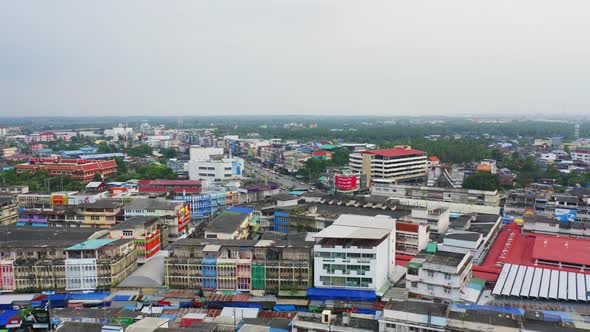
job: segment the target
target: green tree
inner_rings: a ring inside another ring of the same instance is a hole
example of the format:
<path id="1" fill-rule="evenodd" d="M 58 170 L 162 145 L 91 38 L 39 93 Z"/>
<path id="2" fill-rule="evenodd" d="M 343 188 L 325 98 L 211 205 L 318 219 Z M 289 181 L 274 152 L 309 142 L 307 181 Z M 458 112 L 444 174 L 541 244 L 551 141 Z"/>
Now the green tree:
<path id="1" fill-rule="evenodd" d="M 93 181 L 97 181 L 101 182 L 103 181 L 103 177 L 102 177 L 101 173 L 97 172 L 94 174 Z"/>
<path id="2" fill-rule="evenodd" d="M 526 188 L 530 186 L 530 185 L 533 181 L 534 180 L 532 175 L 531 174 L 526 172 L 521 172 L 523 173 L 519 173 L 516 179 L 516 183 L 517 187 L 524 188 Z"/>
<path id="3" fill-rule="evenodd" d="M 486 191 L 501 190 L 501 185 L 496 175 L 486 171 L 479 171 L 468 176 L 463 183 L 463 188 L 468 189 L 484 190 Z"/>
<path id="4" fill-rule="evenodd" d="M 336 149 L 332 155 L 332 164 L 335 166 L 344 166 L 348 164 L 349 158 L 349 150 L 345 149 L 338 149 L 337 151 Z"/>
<path id="5" fill-rule="evenodd" d="M 124 159 L 119 157 L 115 157 L 114 159 L 117 165 L 117 173 L 123 174 L 128 172 L 128 166 Z"/>
<path id="6" fill-rule="evenodd" d="M 140 145 L 134 146 L 128 149 L 127 155 L 134 157 L 140 157 L 138 158 L 144 157 L 148 155 L 151 155 L 153 151 L 152 147 L 146 144 L 142 144 Z"/>
<path id="7" fill-rule="evenodd" d="M 102 142 L 98 145 L 97 149 L 97 153 L 116 153 L 121 151 L 113 144 L 108 144 L 104 142 Z"/>
<path id="8" fill-rule="evenodd" d="M 174 148 L 163 148 L 159 150 L 159 153 L 163 155 L 164 158 L 168 159 L 175 158 L 177 154 L 177 150 Z"/>

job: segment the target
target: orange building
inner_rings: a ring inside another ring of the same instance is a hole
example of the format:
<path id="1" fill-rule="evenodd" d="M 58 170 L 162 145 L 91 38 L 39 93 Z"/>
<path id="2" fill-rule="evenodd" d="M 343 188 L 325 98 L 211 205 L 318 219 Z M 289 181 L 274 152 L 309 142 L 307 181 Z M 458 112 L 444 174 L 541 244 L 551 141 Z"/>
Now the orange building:
<path id="1" fill-rule="evenodd" d="M 94 160 L 72 159 L 63 159 L 60 157 L 56 158 L 33 158 L 29 159 L 29 163 L 20 164 L 15 166 L 18 174 L 22 173 L 26 171 L 33 172 L 40 169 L 48 170 L 49 176 L 55 176 L 66 175 L 81 181 L 86 184 L 92 181 L 96 173 L 98 173 L 105 177 L 115 172 L 117 165 L 115 160 Z"/>

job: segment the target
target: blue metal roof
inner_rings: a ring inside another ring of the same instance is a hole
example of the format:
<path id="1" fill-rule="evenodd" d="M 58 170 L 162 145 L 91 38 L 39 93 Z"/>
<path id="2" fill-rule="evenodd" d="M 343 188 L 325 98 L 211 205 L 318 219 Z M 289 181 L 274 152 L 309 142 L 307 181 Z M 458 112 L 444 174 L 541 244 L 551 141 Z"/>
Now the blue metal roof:
<path id="1" fill-rule="evenodd" d="M 82 155 L 81 154 L 80 159 L 90 160 L 95 159 L 101 159 L 118 157 L 123 158 L 125 157 L 125 154 L 121 153 L 103 153 L 101 154 L 88 154 Z"/>
<path id="2" fill-rule="evenodd" d="M 307 298 L 310 300 L 339 300 L 362 301 L 376 301 L 376 292 L 372 290 L 360 290 L 348 289 L 326 288 L 309 288 L 307 292 Z"/>

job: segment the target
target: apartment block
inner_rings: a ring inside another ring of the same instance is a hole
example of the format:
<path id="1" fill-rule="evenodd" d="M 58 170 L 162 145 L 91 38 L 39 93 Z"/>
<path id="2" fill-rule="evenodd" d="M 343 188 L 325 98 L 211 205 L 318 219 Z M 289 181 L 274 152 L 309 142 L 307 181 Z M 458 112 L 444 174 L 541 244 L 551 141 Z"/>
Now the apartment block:
<path id="1" fill-rule="evenodd" d="M 414 256 L 426 248 L 430 237 L 430 226 L 424 223 L 417 223 L 398 221 L 396 223 L 396 254 Z"/>
<path id="2" fill-rule="evenodd" d="M 571 160 L 576 161 L 582 161 L 588 163 L 590 163 L 590 149 L 576 149 L 576 150 L 570 153 Z"/>
<path id="3" fill-rule="evenodd" d="M 167 286 L 173 288 L 200 288 L 208 292 L 220 290 L 238 290 L 260 295 L 265 294 L 292 294 L 304 293 L 312 283 L 312 254 L 313 242 L 305 241 L 304 234 L 294 235 L 287 235 L 275 233 L 265 233 L 261 240 L 182 239 L 174 244 L 166 260 L 165 277 Z"/>
<path id="4" fill-rule="evenodd" d="M 447 324 L 447 312 L 448 306 L 444 304 L 413 301 L 392 301 L 386 304 L 383 310 L 383 314 L 379 319 L 379 331 L 384 332 L 405 332 L 410 331 L 433 332 L 444 332 Z"/>
<path id="5" fill-rule="evenodd" d="M 375 195 L 385 195 L 393 198 L 436 201 L 450 203 L 500 207 L 500 195 L 498 191 L 486 191 L 456 188 L 446 188 L 426 186 L 417 186 L 405 185 L 383 182 L 375 182 L 370 192 Z"/>
<path id="6" fill-rule="evenodd" d="M 133 217 L 157 217 L 163 225 L 168 225 L 168 230 L 169 240 L 172 242 L 185 235 L 190 233 L 190 206 L 182 201 L 174 201 L 162 199 L 150 199 L 138 198 L 125 205 L 124 210 L 124 216 L 126 220 Z"/>
<path id="7" fill-rule="evenodd" d="M 161 225 L 157 217 L 133 217 L 115 225 L 108 230 L 110 238 L 117 239 L 130 239 L 134 240 L 138 253 L 138 262 L 143 263 L 148 260 L 162 249 Z"/>
<path id="8" fill-rule="evenodd" d="M 190 180 L 138 180 L 138 190 L 140 194 L 166 193 L 183 194 L 196 194 L 200 193 L 202 188 L 202 184 L 200 181 Z"/>
<path id="9" fill-rule="evenodd" d="M 393 273 L 395 261 L 395 220 L 385 216 L 370 217 L 355 215 L 341 215 L 334 223 L 315 235 L 316 243 L 314 247 L 314 287 L 325 288 L 365 289 L 377 291 L 387 283 Z"/>
<path id="10" fill-rule="evenodd" d="M 65 272 L 66 280 L 66 290 L 73 291 L 81 291 L 101 289 L 107 289 L 118 284 L 137 269 L 137 249 L 133 240 L 129 239 L 91 239 L 66 248 Z"/>
<path id="11" fill-rule="evenodd" d="M 12 195 L 7 196 L 0 196 L 0 225 L 4 225 L 16 223 L 18 219 L 18 205 L 17 198 Z"/>
<path id="12" fill-rule="evenodd" d="M 16 226 L 9 226 L 0 226 L 0 289 L 4 291 L 37 291 L 49 289 L 65 289 L 66 284 L 65 271 L 66 248 L 96 235 L 95 230 L 88 228 L 59 229 L 46 227 Z"/>
<path id="13" fill-rule="evenodd" d="M 210 224 L 205 229 L 205 239 L 242 240 L 248 239 L 250 234 L 258 225 L 259 216 L 252 208 L 242 208 L 234 207 L 226 210 L 214 218 Z"/>
<path id="14" fill-rule="evenodd" d="M 425 181 L 427 173 L 427 154 L 423 151 L 417 150 L 407 146 L 399 146 L 394 148 L 375 150 L 369 150 L 358 153 L 353 153 L 349 155 L 349 167 L 359 174 L 367 175 L 370 183 L 387 183 L 416 182 Z"/>
<path id="15" fill-rule="evenodd" d="M 84 203 L 78 205 L 79 213 L 82 217 L 82 225 L 94 227 L 109 228 L 114 225 L 119 221 L 123 219 L 123 203 L 109 199 L 102 199 L 92 203 Z"/>
<path id="16" fill-rule="evenodd" d="M 406 280 L 406 286 L 411 296 L 420 297 L 418 298 L 448 302 L 462 298 L 462 290 L 467 286 L 471 279 L 473 261 L 472 257 L 469 253 L 465 254 L 439 251 L 435 249 L 433 251 L 420 253 L 406 265 L 407 269 Z"/>

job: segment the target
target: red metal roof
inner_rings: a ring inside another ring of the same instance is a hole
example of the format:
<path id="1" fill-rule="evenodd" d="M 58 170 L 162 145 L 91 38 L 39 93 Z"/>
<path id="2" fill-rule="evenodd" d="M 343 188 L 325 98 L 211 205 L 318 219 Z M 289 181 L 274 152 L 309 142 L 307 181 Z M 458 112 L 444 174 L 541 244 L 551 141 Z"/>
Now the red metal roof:
<path id="1" fill-rule="evenodd" d="M 439 158 L 435 156 L 430 156 L 432 157 L 428 157 L 428 161 L 429 160 L 434 162 L 439 161 L 441 160 Z"/>
<path id="2" fill-rule="evenodd" d="M 398 157 L 410 155 L 423 155 L 426 153 L 423 151 L 414 149 L 396 148 L 390 148 L 388 149 L 382 149 L 365 151 L 362 153 L 366 154 L 370 154 L 379 155 L 385 157 Z"/>
<path id="3" fill-rule="evenodd" d="M 562 271 L 590 274 L 588 270 L 583 271 L 573 268 L 561 268 L 553 265 L 535 264 L 537 258 L 545 260 L 562 261 L 560 262 L 579 264 L 590 264 L 590 240 L 586 240 L 564 237 L 536 234 L 522 234 L 519 226 L 514 222 L 505 226 L 496 239 L 482 265 L 474 267 L 474 271 L 477 269 L 481 272 L 493 273 L 494 269 L 499 270 L 506 263 L 528 266 L 533 266 Z M 569 249 L 564 250 L 565 242 L 567 240 Z M 543 241 L 547 238 L 547 248 Z M 581 241 L 581 244 L 571 242 Z"/>
<path id="4" fill-rule="evenodd" d="M 532 254 L 532 259 L 537 259 L 571 263 L 575 264 L 590 265 L 590 240 L 573 238 L 567 237 L 551 236 L 536 234 Z"/>
<path id="5" fill-rule="evenodd" d="M 410 223 L 406 223 L 398 222 L 396 224 L 396 229 L 397 231 L 412 232 L 417 233 L 419 228 L 419 225 Z"/>

